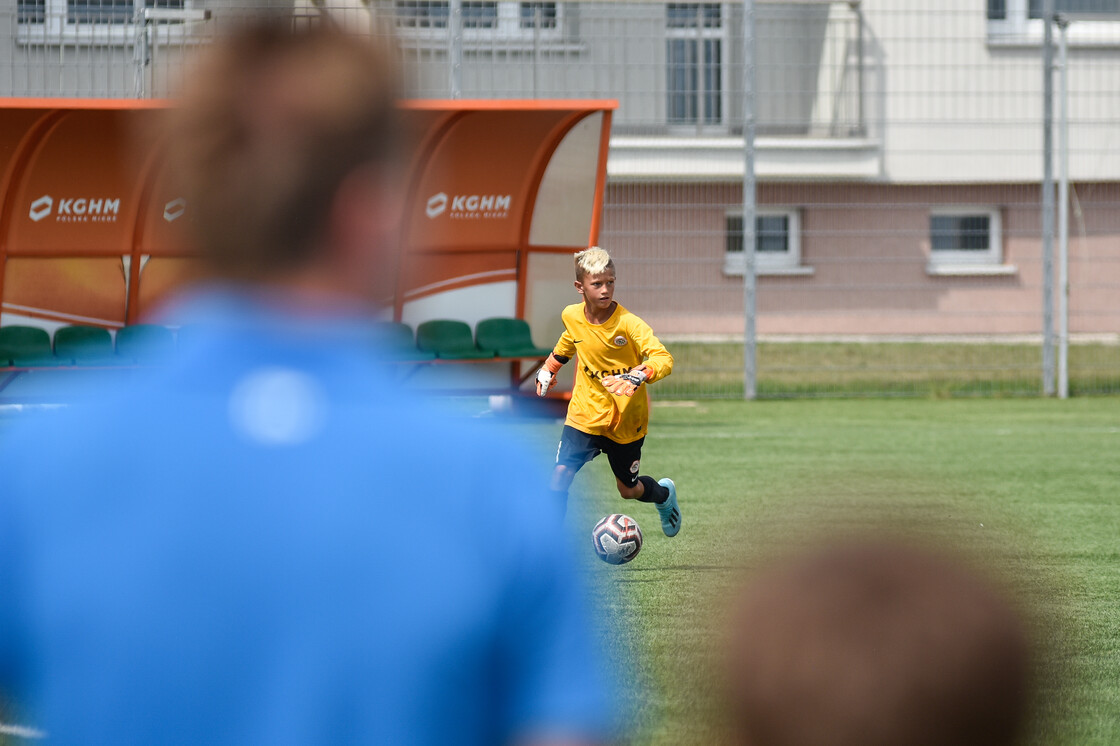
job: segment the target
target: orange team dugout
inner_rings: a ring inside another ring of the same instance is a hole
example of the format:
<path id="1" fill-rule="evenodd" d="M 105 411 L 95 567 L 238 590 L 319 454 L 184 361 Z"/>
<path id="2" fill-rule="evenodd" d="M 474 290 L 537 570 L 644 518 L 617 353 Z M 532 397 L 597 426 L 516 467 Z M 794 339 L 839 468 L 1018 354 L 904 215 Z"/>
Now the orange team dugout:
<path id="1" fill-rule="evenodd" d="M 528 319 L 537 343 L 549 347 L 560 333 L 559 309 L 573 301 L 571 254 L 597 242 L 603 206 L 608 142 L 614 101 L 402 101 L 407 129 L 416 142 L 407 179 L 402 253 L 393 318 L 415 327 L 430 318 L 459 319 L 471 325 L 491 316 L 513 316 Z M 128 100 L 0 99 L 0 325 L 24 324 L 53 329 L 66 324 L 89 324 L 113 330 L 146 319 L 169 293 L 189 278 L 193 259 L 183 229 L 190 217 L 190 206 L 174 192 L 163 170 L 162 144 L 144 142 L 145 125 L 171 102 Z"/>

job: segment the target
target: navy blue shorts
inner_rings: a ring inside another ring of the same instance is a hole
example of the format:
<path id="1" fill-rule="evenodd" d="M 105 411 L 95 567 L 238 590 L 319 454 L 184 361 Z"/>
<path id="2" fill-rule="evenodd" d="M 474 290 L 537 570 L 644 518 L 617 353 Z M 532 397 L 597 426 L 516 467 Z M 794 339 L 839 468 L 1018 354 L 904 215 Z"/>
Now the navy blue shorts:
<path id="1" fill-rule="evenodd" d="M 556 463 L 576 472 L 600 453 L 606 453 L 612 471 L 618 480 L 630 488 L 638 482 L 641 452 L 645 437 L 630 443 L 620 444 L 604 436 L 587 434 L 565 424 L 557 453 Z"/>

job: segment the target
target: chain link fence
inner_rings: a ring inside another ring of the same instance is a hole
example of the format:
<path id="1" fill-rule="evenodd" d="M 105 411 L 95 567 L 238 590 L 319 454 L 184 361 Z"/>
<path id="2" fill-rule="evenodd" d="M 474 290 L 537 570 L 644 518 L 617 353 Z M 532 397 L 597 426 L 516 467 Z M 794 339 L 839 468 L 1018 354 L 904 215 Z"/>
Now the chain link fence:
<path id="1" fill-rule="evenodd" d="M 1024 0 L 763 3 L 519 2 L 508 0 L 331 0 L 242 4 L 217 0 L 17 0 L 0 11 L 0 95 L 25 97 L 161 97 L 171 95 L 192 51 L 248 12 L 267 6 L 304 22 L 336 22 L 361 34 L 395 33 L 411 95 L 420 98 L 616 98 L 601 243 L 617 257 L 619 301 L 648 320 L 678 358 L 676 373 L 657 387 L 659 395 L 683 398 L 744 396 L 748 308 L 754 307 L 754 392 L 757 396 L 1036 395 L 1044 393 L 1045 297 L 1062 297 L 1045 251 L 1042 191 L 1044 96 L 1042 3 Z M 1055 104 L 1055 129 L 1068 125 L 1068 375 L 1071 394 L 1120 393 L 1120 37 L 1120 3 L 1108 0 L 1057 0 L 1064 24 L 1052 33 L 1066 42 L 1066 119 Z M 753 303 L 745 302 L 745 272 L 755 277 Z M 743 173 L 749 147 L 754 179 Z"/>

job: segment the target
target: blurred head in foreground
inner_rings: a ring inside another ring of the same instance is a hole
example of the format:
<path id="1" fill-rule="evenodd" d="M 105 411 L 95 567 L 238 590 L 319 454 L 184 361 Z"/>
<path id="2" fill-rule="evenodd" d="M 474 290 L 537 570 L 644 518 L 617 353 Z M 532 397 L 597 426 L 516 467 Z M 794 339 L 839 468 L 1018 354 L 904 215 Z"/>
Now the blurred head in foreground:
<path id="1" fill-rule="evenodd" d="M 953 559 L 934 552 L 892 543 L 850 543 L 827 546 L 761 570 L 737 601 L 731 631 L 730 698 L 737 733 L 745 746 L 997 746 L 1017 743 L 1024 729 L 1028 706 L 1029 655 L 1024 624 L 1013 607 L 996 589 Z"/>
<path id="2" fill-rule="evenodd" d="M 247 25 L 203 55 L 190 76 L 170 121 L 170 170 L 187 200 L 194 242 L 204 252 L 211 274 L 231 280 L 282 284 L 295 291 L 320 289 L 375 300 L 391 291 L 396 257 L 395 233 L 401 209 L 397 108 L 399 77 L 392 46 L 386 39 L 376 44 L 325 24 L 293 31 L 291 19 L 276 18 Z"/>
<path id="3" fill-rule="evenodd" d="M 165 364 L 118 380 L 81 405 L 4 424 L 0 463 L 0 693 L 13 696 L 27 722 L 60 744 L 206 744 L 210 746 L 335 746 L 342 743 L 414 746 L 583 743 L 606 740 L 616 731 L 615 685 L 603 668 L 587 586 L 544 491 L 545 460 L 491 423 L 448 413 L 427 398 L 404 390 L 401 374 L 372 355 L 366 302 L 393 283 L 398 193 L 393 123 L 396 73 L 388 51 L 324 26 L 294 30 L 291 18 L 260 21 L 200 51 L 203 60 L 172 117 L 171 165 L 181 178 L 193 227 L 216 281 L 185 292 L 165 313 L 180 329 L 176 351 Z"/>

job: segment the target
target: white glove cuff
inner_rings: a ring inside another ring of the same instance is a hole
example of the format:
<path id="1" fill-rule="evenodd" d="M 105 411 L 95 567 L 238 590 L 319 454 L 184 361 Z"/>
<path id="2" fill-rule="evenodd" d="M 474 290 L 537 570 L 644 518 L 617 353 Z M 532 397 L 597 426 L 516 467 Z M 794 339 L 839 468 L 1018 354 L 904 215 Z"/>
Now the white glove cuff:
<path id="1" fill-rule="evenodd" d="M 538 372 L 536 377 L 538 389 L 537 391 L 538 395 L 542 397 L 546 395 L 553 384 L 554 378 L 554 374 L 545 368 L 541 368 Z"/>

